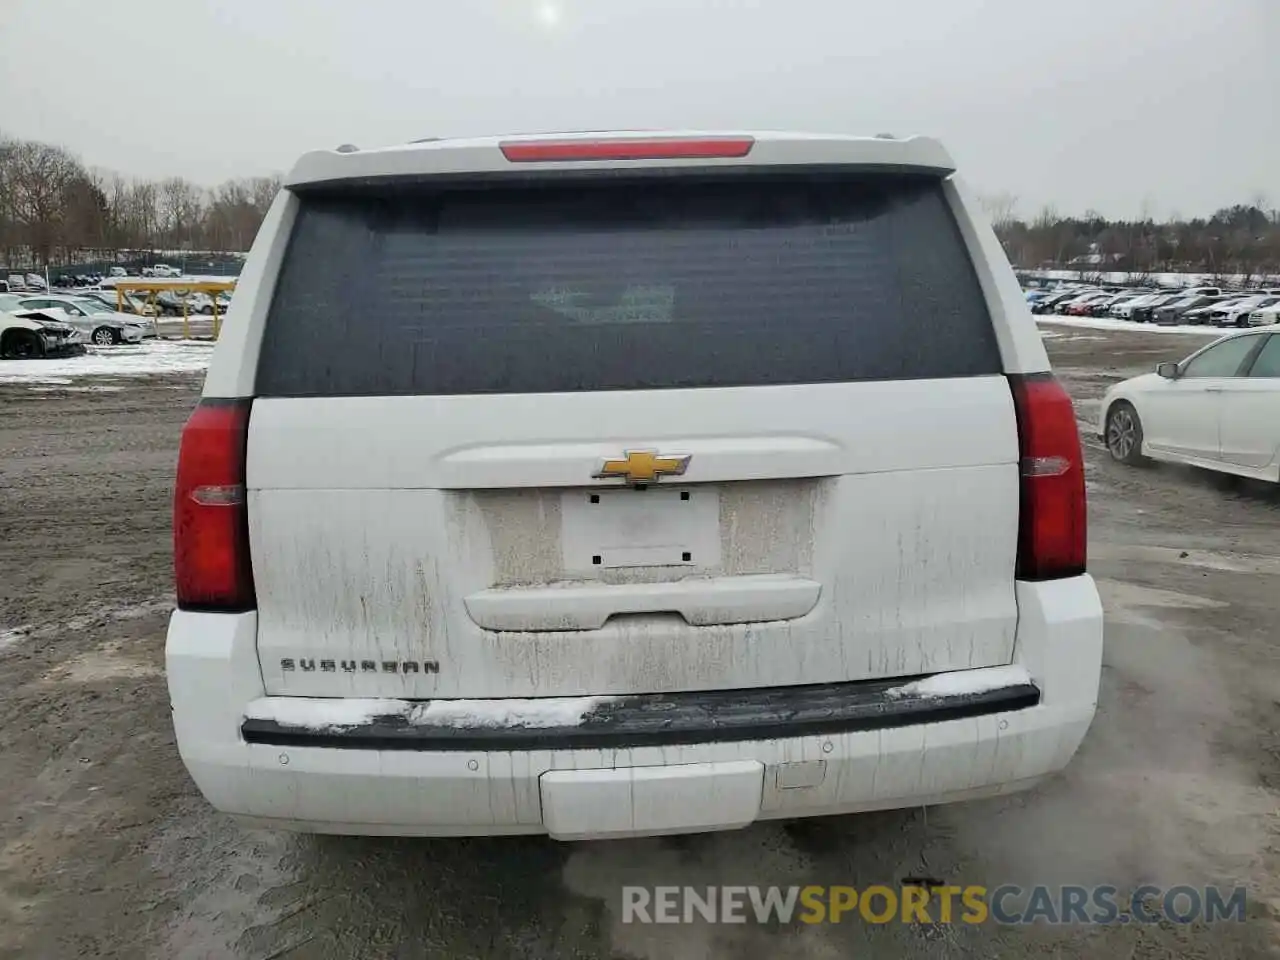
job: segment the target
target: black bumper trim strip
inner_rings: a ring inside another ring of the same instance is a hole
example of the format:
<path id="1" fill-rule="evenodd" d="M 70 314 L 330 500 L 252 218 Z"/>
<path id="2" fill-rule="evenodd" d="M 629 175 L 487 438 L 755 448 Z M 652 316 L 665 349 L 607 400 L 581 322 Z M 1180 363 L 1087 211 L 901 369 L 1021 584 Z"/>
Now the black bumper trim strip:
<path id="1" fill-rule="evenodd" d="M 888 691 L 911 681 L 906 678 L 897 680 L 671 694 L 629 695 L 606 701 L 576 726 L 549 728 L 519 727 L 455 727 L 412 725 L 403 717 L 381 717 L 357 726 L 317 729 L 282 725 L 275 720 L 245 719 L 240 730 L 248 743 L 336 749 L 427 751 L 511 751 L 626 748 L 777 739 L 886 729 L 975 717 L 1035 707 L 1041 700 L 1040 690 L 1030 682 L 976 693 L 929 697 L 888 695 Z"/>

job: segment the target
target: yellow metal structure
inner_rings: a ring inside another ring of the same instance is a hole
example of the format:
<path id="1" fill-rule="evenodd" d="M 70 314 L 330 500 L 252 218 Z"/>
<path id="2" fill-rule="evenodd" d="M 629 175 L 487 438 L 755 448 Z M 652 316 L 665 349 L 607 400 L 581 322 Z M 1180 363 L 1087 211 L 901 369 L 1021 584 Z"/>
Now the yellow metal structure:
<path id="1" fill-rule="evenodd" d="M 159 334 L 159 307 L 156 301 L 157 295 L 163 291 L 176 291 L 184 293 L 200 292 L 210 294 L 213 302 L 213 334 L 215 341 L 219 334 L 221 322 L 216 296 L 220 293 L 229 293 L 236 288 L 236 281 L 194 281 L 180 280 L 140 279 L 136 280 L 118 280 L 113 285 L 117 293 L 117 309 L 124 313 L 124 299 L 126 294 L 133 293 L 150 294 L 147 300 L 156 310 L 156 315 L 152 318 L 156 326 L 156 333 Z M 190 321 L 185 295 L 183 301 L 183 339 L 190 339 Z"/>

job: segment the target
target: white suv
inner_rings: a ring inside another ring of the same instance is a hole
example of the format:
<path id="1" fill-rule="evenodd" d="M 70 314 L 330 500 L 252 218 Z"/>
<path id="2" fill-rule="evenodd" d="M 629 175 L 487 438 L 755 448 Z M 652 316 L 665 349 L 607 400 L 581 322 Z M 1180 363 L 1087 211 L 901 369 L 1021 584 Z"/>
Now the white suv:
<path id="1" fill-rule="evenodd" d="M 1085 564 L 1085 491 L 1078 427 L 998 242 L 935 140 L 770 134 L 583 135 L 464 140 L 306 154 L 294 168 L 257 236 L 197 407 L 183 433 L 175 497 L 177 607 L 167 637 L 167 669 L 178 748 L 197 785 L 214 807 L 255 823 L 315 832 L 405 835 L 547 834 L 566 839 L 722 830 L 761 820 L 935 804 L 1022 789 L 1065 766 L 1095 715 L 1102 644 L 1102 608 Z"/>

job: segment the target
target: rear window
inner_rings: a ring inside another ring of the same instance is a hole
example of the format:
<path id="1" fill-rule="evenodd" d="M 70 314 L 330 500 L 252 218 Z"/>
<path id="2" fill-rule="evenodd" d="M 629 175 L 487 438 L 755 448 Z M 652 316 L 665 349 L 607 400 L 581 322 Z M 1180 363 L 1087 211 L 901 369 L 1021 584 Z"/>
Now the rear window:
<path id="1" fill-rule="evenodd" d="M 269 313 L 257 373 L 257 393 L 264 396 L 445 395 L 746 386 L 869 380 L 962 377 L 1000 373 L 1001 365 L 991 321 L 971 262 L 937 179 L 880 176 L 855 178 L 597 180 L 519 187 L 409 188 L 303 195 Z"/>

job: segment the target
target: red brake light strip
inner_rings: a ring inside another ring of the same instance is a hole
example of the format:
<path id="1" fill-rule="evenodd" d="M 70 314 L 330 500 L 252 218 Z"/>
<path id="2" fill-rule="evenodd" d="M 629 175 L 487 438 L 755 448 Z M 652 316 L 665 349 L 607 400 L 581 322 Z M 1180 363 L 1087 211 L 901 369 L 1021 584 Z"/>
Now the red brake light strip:
<path id="1" fill-rule="evenodd" d="M 754 146 L 754 139 L 749 137 L 735 138 L 576 140 L 546 141 L 523 141 L 502 143 L 500 147 L 506 159 L 512 162 L 602 161 L 619 160 L 739 158 L 746 156 Z"/>

